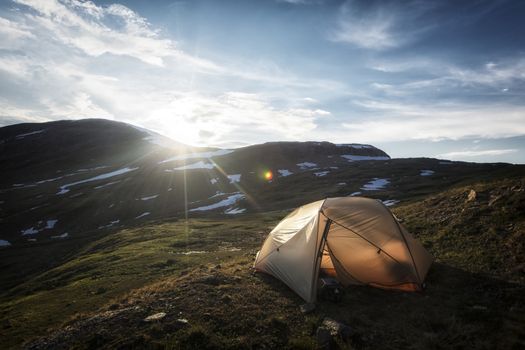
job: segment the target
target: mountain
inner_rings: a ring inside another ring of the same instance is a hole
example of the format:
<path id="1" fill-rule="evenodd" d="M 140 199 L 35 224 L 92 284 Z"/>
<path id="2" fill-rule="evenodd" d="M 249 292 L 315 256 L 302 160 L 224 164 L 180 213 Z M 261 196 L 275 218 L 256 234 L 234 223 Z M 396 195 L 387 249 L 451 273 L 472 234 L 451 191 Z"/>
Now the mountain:
<path id="1" fill-rule="evenodd" d="M 525 166 L 501 163 L 479 164 L 426 158 L 392 159 L 384 152 L 370 145 L 351 144 L 337 145 L 326 142 L 277 142 L 232 149 L 202 148 L 180 144 L 145 129 L 106 120 L 81 120 L 0 127 L 0 340 L 6 349 L 203 348 L 316 348 L 326 317 L 350 325 L 351 335 L 341 347 L 364 349 L 391 348 L 520 348 L 524 346 L 525 241 Z M 428 286 L 424 293 L 400 293 L 365 287 L 347 287 L 340 305 L 321 300 L 312 314 L 301 314 L 300 307 L 304 302 L 281 282 L 251 270 L 255 255 L 270 230 L 295 207 L 321 198 L 351 195 L 372 197 L 384 202 L 436 259 L 426 279 Z"/>
<path id="2" fill-rule="evenodd" d="M 74 235 L 79 232 L 114 227 L 136 222 L 146 218 L 183 217 L 185 208 L 194 213 L 213 211 L 230 214 L 257 210 L 258 203 L 250 203 L 246 193 L 264 192 L 267 187 L 285 182 L 285 176 L 293 178 L 302 173 L 324 176 L 341 168 L 352 167 L 355 160 L 389 160 L 388 154 L 372 146 L 355 144 L 337 145 L 326 142 L 281 142 L 256 145 L 233 150 L 192 147 L 175 142 L 153 132 L 122 123 L 105 120 L 88 119 L 76 121 L 62 121 L 38 124 L 21 124 L 0 128 L 0 166 L 3 170 L 0 182 L 0 238 L 14 244 Z M 268 170 L 274 171 L 274 179 L 269 183 L 263 175 Z"/>

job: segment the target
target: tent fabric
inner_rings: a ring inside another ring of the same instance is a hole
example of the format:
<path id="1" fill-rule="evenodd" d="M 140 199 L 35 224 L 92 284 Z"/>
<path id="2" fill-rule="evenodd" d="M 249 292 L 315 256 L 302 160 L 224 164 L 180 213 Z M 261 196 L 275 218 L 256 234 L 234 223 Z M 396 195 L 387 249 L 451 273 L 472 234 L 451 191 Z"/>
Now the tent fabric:
<path id="1" fill-rule="evenodd" d="M 397 220 L 387 207 L 377 200 L 361 197 L 343 197 L 341 198 L 330 198 L 305 205 L 295 210 L 280 222 L 269 234 L 256 258 L 255 269 L 271 274 L 286 284 L 307 302 L 314 302 L 317 294 L 317 280 L 320 272 L 336 277 L 343 285 L 360 284 L 369 285 L 387 289 L 417 291 L 422 289 L 423 282 L 433 259 L 425 249 Z"/>

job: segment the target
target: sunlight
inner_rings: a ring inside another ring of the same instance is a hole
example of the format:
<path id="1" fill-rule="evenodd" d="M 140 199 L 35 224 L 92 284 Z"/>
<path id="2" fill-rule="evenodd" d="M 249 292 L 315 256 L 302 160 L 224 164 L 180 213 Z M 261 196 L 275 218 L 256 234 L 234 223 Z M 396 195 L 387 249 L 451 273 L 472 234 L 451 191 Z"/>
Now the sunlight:
<path id="1" fill-rule="evenodd" d="M 193 105 L 184 105 L 177 111 L 171 108 L 164 108 L 153 111 L 151 115 L 151 119 L 157 121 L 162 127 L 162 133 L 176 141 L 182 143 L 195 146 L 200 144 L 199 127 L 194 123 L 187 121 L 191 118 Z"/>

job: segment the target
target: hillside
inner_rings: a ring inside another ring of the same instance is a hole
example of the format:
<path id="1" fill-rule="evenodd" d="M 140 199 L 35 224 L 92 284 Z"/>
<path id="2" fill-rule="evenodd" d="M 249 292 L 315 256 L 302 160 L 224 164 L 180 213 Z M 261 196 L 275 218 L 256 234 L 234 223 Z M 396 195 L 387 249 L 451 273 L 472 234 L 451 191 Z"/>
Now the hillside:
<path id="1" fill-rule="evenodd" d="M 370 145 L 351 144 L 337 145 L 326 142 L 280 142 L 257 145 L 231 150 L 192 147 L 174 142 L 152 132 L 121 123 L 101 120 L 84 120 L 34 124 L 23 124 L 0 128 L 0 165 L 4 171 L 0 181 L 0 335 L 3 347 L 41 349 L 82 348 L 316 348 L 316 330 L 326 316 L 351 326 L 351 339 L 340 346 L 361 349 L 392 348 L 519 348 L 524 346 L 525 240 L 525 166 L 500 163 L 478 164 L 425 158 L 392 160 L 386 153 Z M 303 301 L 280 282 L 264 274 L 254 274 L 251 268 L 256 253 L 270 230 L 294 208 L 325 197 L 366 196 L 383 201 L 436 258 L 426 280 L 428 287 L 424 293 L 411 294 L 364 287 L 347 287 L 341 304 L 320 301 L 314 313 L 304 315 L 299 311 Z M 165 312 L 157 321 L 144 321 L 149 316 Z M 274 177 L 264 177 L 269 170 Z"/>
<path id="2" fill-rule="evenodd" d="M 281 283 L 268 276 L 251 272 L 254 255 L 268 231 L 286 212 L 244 215 L 238 218 L 192 219 L 188 222 L 151 222 L 141 227 L 116 231 L 112 235 L 94 240 L 67 262 L 13 289 L 2 298 L 3 336 L 12 345 L 45 333 L 48 326 L 58 327 L 47 336 L 25 344 L 31 349 L 140 347 L 177 348 L 237 348 L 264 347 L 311 348 L 315 346 L 315 330 L 326 316 L 350 325 L 353 331 L 349 346 L 356 348 L 510 348 L 523 346 L 524 305 L 522 296 L 525 291 L 523 264 L 523 206 L 525 202 L 525 183 L 523 179 L 506 179 L 461 186 L 393 209 L 407 227 L 418 236 L 436 259 L 427 279 L 427 290 L 422 294 L 394 292 L 365 287 L 348 287 L 341 304 L 321 301 L 313 314 L 304 315 L 299 310 L 302 300 Z M 165 317 L 155 322 L 142 321 L 147 317 L 161 312 L 167 313 Z M 476 199 L 467 199 L 472 190 L 477 193 Z M 46 248 L 41 247 L 34 252 L 38 255 Z M 501 219 L 490 221 L 487 215 Z"/>

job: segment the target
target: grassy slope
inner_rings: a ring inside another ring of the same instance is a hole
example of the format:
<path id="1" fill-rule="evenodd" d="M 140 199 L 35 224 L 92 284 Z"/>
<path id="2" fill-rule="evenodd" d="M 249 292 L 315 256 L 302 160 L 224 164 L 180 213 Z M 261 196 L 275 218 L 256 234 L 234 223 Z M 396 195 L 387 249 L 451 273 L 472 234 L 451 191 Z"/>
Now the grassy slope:
<path id="1" fill-rule="evenodd" d="M 44 335 L 47 328 L 68 325 L 34 346 L 55 348 L 59 345 L 97 348 L 121 345 L 135 346 L 154 345 L 161 348 L 262 346 L 271 347 L 308 347 L 313 345 L 312 332 L 326 315 L 351 325 L 355 331 L 351 346 L 358 348 L 496 348 L 524 346 L 525 307 L 521 297 L 524 293 L 523 264 L 525 183 L 521 180 L 512 179 L 463 186 L 394 208 L 396 215 L 403 218 L 408 229 L 417 235 L 437 259 L 427 278 L 428 290 L 423 294 L 396 293 L 367 287 L 349 287 L 341 304 L 321 302 L 313 315 L 302 315 L 298 308 L 302 301 L 278 281 L 264 275 L 253 275 L 250 270 L 254 255 L 268 231 L 286 213 L 280 212 L 243 216 L 232 219 L 192 219 L 187 226 L 184 222 L 160 222 L 116 232 L 109 236 L 99 238 L 67 258 L 67 262 L 29 279 L 3 295 L 0 300 L 0 335 L 5 347 L 15 347 L 32 337 Z M 168 314 L 163 321 L 148 324 L 141 321 L 145 316 L 162 311 Z M 37 258 L 48 251 L 45 246 L 33 252 Z M 471 189 L 477 191 L 476 200 L 466 200 Z M 201 254 L 180 255 L 187 251 L 207 251 Z M 188 319 L 190 327 L 178 322 L 178 318 Z"/>

